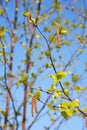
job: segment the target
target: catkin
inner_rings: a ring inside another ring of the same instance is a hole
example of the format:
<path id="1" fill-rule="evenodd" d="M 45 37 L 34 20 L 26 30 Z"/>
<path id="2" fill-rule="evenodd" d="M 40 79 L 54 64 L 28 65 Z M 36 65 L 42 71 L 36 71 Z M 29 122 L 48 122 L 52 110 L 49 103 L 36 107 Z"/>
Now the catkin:
<path id="1" fill-rule="evenodd" d="M 35 112 L 38 113 L 37 104 L 35 107 Z"/>
<path id="2" fill-rule="evenodd" d="M 87 117 L 85 117 L 85 125 L 87 129 Z"/>
<path id="3" fill-rule="evenodd" d="M 58 48 L 62 47 L 61 46 L 60 43 L 60 39 L 59 30 L 60 29 L 56 30 L 57 38 L 58 44 Z"/>
<path id="4" fill-rule="evenodd" d="M 37 100 L 35 95 L 34 97 L 33 95 L 32 100 L 32 110 L 31 108 L 32 117 L 34 117 L 34 109 L 37 114 L 38 112 L 36 101 Z"/>
<path id="5" fill-rule="evenodd" d="M 29 13 L 27 17 L 28 23 L 28 27 L 30 30 L 30 24 L 31 14 Z"/>

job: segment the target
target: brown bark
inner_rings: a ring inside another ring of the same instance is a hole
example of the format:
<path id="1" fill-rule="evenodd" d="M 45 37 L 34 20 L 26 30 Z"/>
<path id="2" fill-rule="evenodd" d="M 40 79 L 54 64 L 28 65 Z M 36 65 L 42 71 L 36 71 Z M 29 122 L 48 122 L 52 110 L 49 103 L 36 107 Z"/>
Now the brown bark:
<path id="1" fill-rule="evenodd" d="M 4 121 L 4 126 L 3 130 L 6 130 L 7 129 L 7 125 L 9 112 L 10 105 L 11 91 L 13 79 L 12 77 L 13 69 L 13 62 L 14 50 L 15 40 L 16 28 L 17 22 L 17 18 L 18 10 L 17 12 L 16 8 L 18 8 L 18 2 L 19 1 L 15 0 L 15 6 L 16 4 L 15 8 L 15 15 L 14 19 L 15 23 L 14 24 L 12 36 L 11 47 L 10 57 L 9 66 L 9 78 L 7 92 L 8 90 L 6 101 L 6 113 Z"/>
<path id="2" fill-rule="evenodd" d="M 13 81 L 12 77 L 13 65 L 13 61 L 14 47 L 14 42 L 15 44 L 14 39 L 15 33 L 16 31 L 14 29 L 13 36 L 12 43 L 11 47 L 10 58 L 9 73 L 9 82 L 8 87 L 9 91 L 11 91 L 12 85 L 12 81 Z M 4 124 L 4 130 L 6 130 L 8 117 L 10 104 L 10 97 L 9 92 L 8 92 L 6 100 L 6 114 Z"/>
<path id="3" fill-rule="evenodd" d="M 7 126 L 8 118 L 9 108 L 10 100 L 10 96 L 8 92 L 6 100 L 6 114 L 4 124 L 4 130 L 6 130 Z M 9 91 L 12 85 L 12 78 L 10 78 L 9 81 Z"/>
<path id="4" fill-rule="evenodd" d="M 26 73 L 29 73 L 31 61 L 30 63 L 30 53 L 33 41 L 35 30 L 35 26 L 37 26 L 33 24 L 33 26 L 31 28 L 32 33 L 31 34 L 29 45 L 30 50 L 27 51 L 26 56 L 27 62 L 26 69 Z M 24 93 L 24 97 L 23 102 L 24 104 L 23 109 L 23 113 L 22 126 L 22 130 L 25 130 L 26 117 L 26 113 L 27 101 L 27 84 L 25 84 Z M 37 23 L 40 10 L 41 0 L 39 0 L 39 2 L 37 8 L 38 12 L 37 10 L 38 13 L 36 15 L 36 25 Z"/>
<path id="5" fill-rule="evenodd" d="M 22 130 L 25 130 L 25 126 L 26 118 L 26 114 L 27 100 L 27 84 L 25 82 L 24 93 L 23 105 L 24 103 L 23 108 L 23 113 L 22 126 Z M 26 69 L 26 73 L 29 73 L 30 65 L 30 50 L 28 50 L 26 55 L 27 63 Z M 31 35 L 30 44 L 32 47 L 32 42 L 34 35 L 34 29 L 33 27 L 33 31 Z"/>

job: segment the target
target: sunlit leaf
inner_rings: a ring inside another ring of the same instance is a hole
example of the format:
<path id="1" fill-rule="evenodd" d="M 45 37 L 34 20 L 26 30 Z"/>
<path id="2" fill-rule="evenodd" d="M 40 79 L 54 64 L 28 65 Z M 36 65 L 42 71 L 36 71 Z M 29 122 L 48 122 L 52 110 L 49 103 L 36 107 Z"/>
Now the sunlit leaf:
<path id="1" fill-rule="evenodd" d="M 71 117 L 73 114 L 73 109 L 68 108 L 64 110 L 61 112 L 61 113 L 64 118 Z"/>
<path id="2" fill-rule="evenodd" d="M 59 83 L 60 80 L 64 78 L 65 78 L 67 73 L 62 71 L 59 71 L 61 72 L 57 72 L 56 74 L 51 74 L 49 75 L 53 80 L 56 84 Z"/>
<path id="3" fill-rule="evenodd" d="M 55 99 L 62 96 L 62 91 L 59 89 L 58 89 L 54 91 L 53 99 Z"/>
<path id="4" fill-rule="evenodd" d="M 49 92 L 54 92 L 56 88 L 57 87 L 53 84 L 52 83 L 48 91 Z"/>
<path id="5" fill-rule="evenodd" d="M 69 96 L 69 90 L 65 88 L 64 91 L 67 96 Z"/>
<path id="6" fill-rule="evenodd" d="M 79 107 L 80 105 L 80 103 L 78 99 L 76 99 L 71 102 L 72 107 Z"/>
<path id="7" fill-rule="evenodd" d="M 32 93 L 28 93 L 28 97 L 31 98 L 34 96 Z"/>
<path id="8" fill-rule="evenodd" d="M 68 30 L 65 28 L 64 27 L 60 27 L 59 32 L 60 34 L 64 35 L 68 34 Z"/>
<path id="9" fill-rule="evenodd" d="M 27 12 L 25 11 L 21 14 L 25 17 L 27 17 L 30 13 L 31 12 Z"/>
<path id="10" fill-rule="evenodd" d="M 61 102 L 59 106 L 62 108 L 66 108 L 70 107 L 75 108 L 79 107 L 80 103 L 78 99 L 76 99 L 70 102 L 66 101 L 65 102 Z"/>
<path id="11" fill-rule="evenodd" d="M 26 75 L 25 73 L 17 83 L 17 86 L 20 86 L 21 83 L 25 83 L 28 79 L 28 73 L 26 73 Z"/>
<path id="12" fill-rule="evenodd" d="M 50 103 L 47 104 L 49 105 L 47 105 L 51 112 L 53 109 L 51 101 Z"/>
<path id="13" fill-rule="evenodd" d="M 87 106 L 83 108 L 82 111 L 86 113 L 87 113 Z"/>

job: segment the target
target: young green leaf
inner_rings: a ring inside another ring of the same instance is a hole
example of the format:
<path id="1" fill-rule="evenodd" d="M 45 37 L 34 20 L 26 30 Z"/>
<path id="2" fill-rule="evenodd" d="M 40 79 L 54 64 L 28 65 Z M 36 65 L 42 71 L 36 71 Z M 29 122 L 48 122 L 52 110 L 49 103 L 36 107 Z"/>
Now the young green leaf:
<path id="1" fill-rule="evenodd" d="M 79 78 L 78 75 L 72 75 L 72 80 L 73 82 L 77 82 Z"/>
<path id="2" fill-rule="evenodd" d="M 66 28 L 62 27 L 61 26 L 59 30 L 60 34 L 64 35 L 68 34 L 68 30 Z"/>
<path id="3" fill-rule="evenodd" d="M 84 91 L 85 89 L 85 88 L 77 86 L 75 86 L 74 89 L 76 92 Z"/>
<path id="4" fill-rule="evenodd" d="M 52 92 L 52 94 L 55 90 L 56 86 L 53 84 L 52 83 L 48 91 L 48 92 Z"/>
<path id="5" fill-rule="evenodd" d="M 22 78 L 18 81 L 18 85 L 20 85 L 22 83 L 26 82 L 28 79 L 28 73 L 24 74 Z"/>
<path id="6" fill-rule="evenodd" d="M 67 96 L 69 96 L 69 92 L 67 88 L 65 88 L 64 91 L 65 92 Z"/>
<path id="7" fill-rule="evenodd" d="M 36 78 L 37 76 L 37 74 L 35 73 L 33 73 L 31 74 L 33 78 Z"/>
<path id="8" fill-rule="evenodd" d="M 67 81 L 62 83 L 64 84 L 62 85 L 66 86 L 70 86 L 70 82 Z"/>
<path id="9" fill-rule="evenodd" d="M 62 116 L 65 118 L 71 117 L 73 114 L 73 109 L 68 108 L 62 111 L 61 112 Z"/>
<path id="10" fill-rule="evenodd" d="M 47 50 L 45 53 L 45 54 L 48 58 L 50 56 L 50 52 Z"/>
<path id="11" fill-rule="evenodd" d="M 62 91 L 59 89 L 58 89 L 54 91 L 53 99 L 55 99 L 62 96 Z"/>
<path id="12" fill-rule="evenodd" d="M 62 71 L 59 71 L 61 72 L 57 72 L 56 74 L 51 74 L 49 75 L 57 85 L 61 79 L 65 78 L 67 73 Z"/>
<path id="13" fill-rule="evenodd" d="M 52 103 L 51 101 L 50 103 L 47 104 L 49 105 L 47 105 L 51 112 L 53 110 Z"/>
<path id="14" fill-rule="evenodd" d="M 4 36 L 6 31 L 7 32 L 9 31 L 5 28 L 3 27 L 5 26 L 0 26 L 0 37 Z"/>
<path id="15" fill-rule="evenodd" d="M 40 99 L 41 94 L 40 90 L 37 90 L 35 94 L 36 98 L 39 99 Z"/>
<path id="16" fill-rule="evenodd" d="M 25 11 L 21 14 L 25 17 L 28 17 L 28 13 L 29 14 L 31 13 Z"/>
<path id="17" fill-rule="evenodd" d="M 83 108 L 82 111 L 86 113 L 87 113 L 87 106 Z"/>

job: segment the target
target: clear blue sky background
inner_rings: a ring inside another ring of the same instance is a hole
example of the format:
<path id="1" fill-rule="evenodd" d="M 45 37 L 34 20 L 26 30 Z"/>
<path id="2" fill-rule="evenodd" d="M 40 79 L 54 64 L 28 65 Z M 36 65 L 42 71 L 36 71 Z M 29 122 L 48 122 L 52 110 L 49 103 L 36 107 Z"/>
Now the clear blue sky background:
<path id="1" fill-rule="evenodd" d="M 64 121 L 64 123 L 60 126 L 59 130 L 86 130 L 84 120 L 82 117 L 75 117 L 75 116 L 70 119 Z M 19 44 L 21 43 L 17 43 L 15 47 L 14 63 L 13 70 L 14 74 L 16 74 L 18 72 L 17 65 L 19 65 L 21 60 L 23 60 L 25 57 L 25 53 L 24 55 L 25 49 Z M 63 60 L 65 64 L 66 64 L 68 60 L 69 60 L 72 53 L 77 49 L 78 45 L 77 41 L 75 39 L 75 41 L 71 47 L 66 46 L 66 45 L 62 47 L 59 54 L 63 56 Z M 53 73 L 53 70 L 50 70 L 50 72 L 48 71 L 44 72 L 41 77 L 39 77 L 35 84 L 35 87 L 38 88 L 38 86 L 42 86 L 45 88 L 43 89 L 48 89 L 48 88 L 52 81 L 48 78 L 49 79 L 43 78 L 45 74 L 47 75 L 49 73 Z M 84 66 L 84 61 L 87 61 L 87 50 L 85 50 L 85 53 L 80 56 L 80 63 L 77 63 L 73 68 L 75 67 L 75 69 L 73 69 L 72 68 L 71 73 L 73 73 L 72 70 L 77 73 L 80 72 L 80 73 L 83 72 Z M 46 116 L 42 117 L 37 123 L 34 124 L 31 130 L 44 130 L 43 125 L 48 126 L 49 124 L 49 118 Z M 73 22 L 73 19 L 76 19 L 77 15 L 74 13 L 70 11 L 65 10 L 63 13 L 63 19 L 68 18 L 70 22 L 74 23 Z M 12 1 L 10 0 L 8 7 L 8 14 L 13 21 L 14 15 L 14 1 Z M 23 97 L 23 86 L 22 86 L 17 89 L 18 90 L 14 89 L 13 94 L 15 93 L 15 97 L 17 99 L 18 96 L 19 102 L 23 99 L 20 97 Z M 42 13 L 50 7 L 53 1 L 54 0 L 44 0 L 43 3 L 43 7 L 41 13 Z M 33 120 L 33 118 L 31 116 L 31 112 L 30 114 L 31 109 L 30 104 L 27 109 L 27 116 L 29 124 L 27 122 L 27 127 Z M 19 22 L 25 19 L 24 18 L 21 13 L 25 10 L 23 8 L 20 4 L 19 9 L 19 15 L 18 20 Z M 75 30 L 74 28 L 73 32 L 73 36 L 72 34 L 68 35 L 71 37 L 71 36 L 73 37 L 75 32 L 76 33 L 80 34 L 82 33 L 82 29 L 78 28 L 80 29 Z M 2 25 L 6 27 L 8 27 L 8 26 L 5 20 L 2 19 L 4 18 L 0 18 L 0 25 Z M 79 0 L 79 1 L 76 5 L 76 7 L 80 7 L 84 8 L 83 1 L 84 0 Z M 66 4 L 66 6 L 70 3 L 73 3 L 73 1 L 71 2 L 71 0 L 65 0 L 64 2 L 60 0 L 60 2 L 63 2 L 63 8 Z M 1 102 L 0 103 L 0 108 L 5 108 L 5 101 L 3 104 L 2 98 L 0 98 Z M 43 48 L 47 49 L 45 41 L 44 42 L 43 37 L 41 41 L 42 43 L 43 41 L 43 45 L 42 50 Z M 84 86 L 86 86 L 87 85 L 87 81 L 85 80 L 84 79 L 82 83 L 79 83 Z M 5 69 L 1 66 L 0 70 L 1 74 L 0 74 L 1 76 L 4 71 L 2 70 Z M 22 30 L 19 30 L 17 33 L 17 35 L 20 35 L 22 32 Z M 39 110 L 41 107 L 41 103 L 38 102 Z M 39 56 L 38 55 L 38 52 L 36 50 L 35 57 Z M 75 99 L 77 96 L 77 94 L 74 93 L 73 96 Z M 42 95 L 42 99 L 44 100 L 46 95 L 44 95 L 46 94 Z M 43 27 L 41 23 L 40 25 L 40 29 L 43 30 Z M 55 18 L 57 14 L 56 12 L 55 14 L 51 19 Z M 10 43 L 9 36 L 7 40 L 9 45 L 10 45 L 9 41 Z M 52 55 L 56 57 L 57 56 L 53 51 Z M 46 106 L 46 108 L 43 112 L 44 114 L 44 112 L 49 109 Z M 67 79 L 71 77 L 69 76 L 71 75 L 67 76 L 65 80 L 67 80 Z M 87 8 L 87 0 L 85 0 L 86 6 Z M 87 28 L 86 29 L 84 33 L 86 33 L 87 35 Z M 22 42 L 25 42 L 25 40 L 23 37 Z M 10 51 L 8 47 L 7 49 L 8 53 Z M 47 21 L 47 25 L 49 28 L 49 24 Z M 82 102 L 82 103 L 87 105 L 87 103 Z M 47 62 L 47 59 L 45 59 L 45 62 Z M 38 66 L 38 64 L 35 65 Z M 22 128 L 18 129 L 21 130 L 21 129 Z M 78 23 L 78 18 L 77 21 Z M 27 24 L 27 19 L 26 22 Z M 50 34 L 52 33 L 51 31 Z M 68 38 L 67 35 L 66 37 Z M 19 0 L 21 1 L 23 0 Z M 86 26 L 87 27 L 87 26 L 87 23 Z M 14 92 L 18 92 L 16 93 Z M 24 68 L 24 65 L 23 66 Z M 61 69 L 62 71 L 62 68 Z M 34 72 L 34 69 L 33 70 Z M 21 118 L 20 119 L 21 121 Z M 59 121 L 58 122 L 59 124 Z M 57 126 L 57 123 L 56 124 Z"/>

